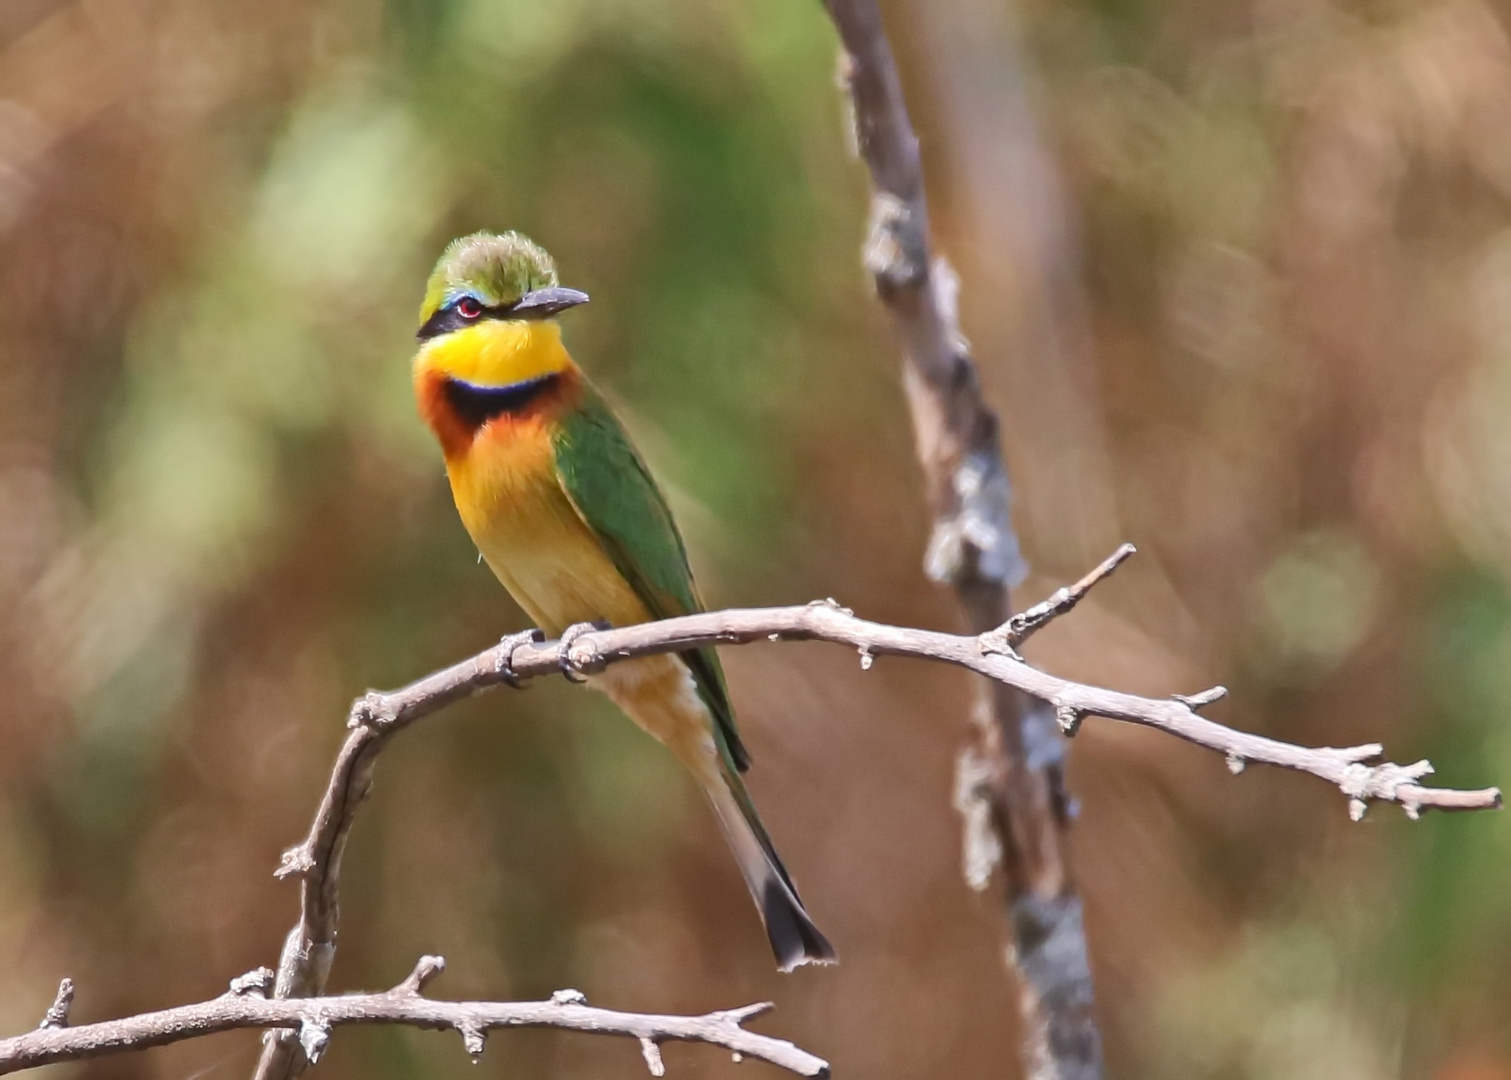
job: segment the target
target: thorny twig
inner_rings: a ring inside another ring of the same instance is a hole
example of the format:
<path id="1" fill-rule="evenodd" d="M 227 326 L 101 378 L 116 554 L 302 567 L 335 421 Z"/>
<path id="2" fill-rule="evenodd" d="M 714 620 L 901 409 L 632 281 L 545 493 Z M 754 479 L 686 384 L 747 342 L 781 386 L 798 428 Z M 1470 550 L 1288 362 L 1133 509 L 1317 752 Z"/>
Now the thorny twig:
<path id="1" fill-rule="evenodd" d="M 715 611 L 619 628 L 586 631 L 575 636 L 568 650 L 555 641 L 531 641 L 495 647 L 392 693 L 368 693 L 353 710 L 353 740 L 363 731 L 389 734 L 455 701 L 500 684 L 499 669 L 505 664 L 520 678 L 560 675 L 567 669 L 588 676 L 624 660 L 712 645 L 740 645 L 766 641 L 827 641 L 875 656 L 911 657 L 954 664 L 1019 690 L 1058 709 L 1149 726 L 1226 755 L 1309 773 L 1336 785 L 1349 798 L 1397 803 L 1408 809 L 1488 809 L 1500 806 L 1498 788 L 1469 791 L 1422 787 L 1415 782 L 1432 771 L 1425 763 L 1366 765 L 1384 753 L 1378 743 L 1346 748 L 1307 748 L 1232 729 L 1198 714 L 1224 693 L 1220 688 L 1162 699 L 1147 698 L 1062 679 L 997 650 L 994 631 L 974 637 L 868 621 L 828 599 L 797 606 Z M 321 841 L 319 823 L 305 843 L 286 855 L 281 875 L 288 876 L 290 866 L 306 866 Z"/>
<path id="2" fill-rule="evenodd" d="M 726 1048 L 737 1057 L 756 1057 L 803 1077 L 827 1077 L 828 1063 L 786 1041 L 746 1030 L 742 1024 L 772 1008 L 768 1002 L 696 1016 L 638 1014 L 591 1007 L 577 990 L 557 991 L 549 1001 L 514 1003 L 441 1001 L 422 997 L 422 988 L 445 968 L 441 957 L 423 956 L 403 983 L 386 992 L 305 998 L 266 998 L 261 989 L 272 975 L 264 968 L 232 980 L 228 993 L 209 1001 L 72 1028 L 45 1022 L 35 1031 L 0 1041 L 0 1074 L 61 1062 L 151 1047 L 239 1028 L 269 1028 L 289 1031 L 309 1060 L 316 1061 L 328 1045 L 334 1027 L 356 1024 L 395 1024 L 457 1032 L 474 1061 L 483 1054 L 487 1032 L 498 1028 L 548 1027 L 637 1038 L 652 1075 L 665 1075 L 658 1044 L 669 1041 L 703 1042 Z"/>
<path id="3" fill-rule="evenodd" d="M 277 875 L 301 880 L 301 917 L 286 941 L 274 991 L 278 997 L 310 997 L 321 993 L 334 951 L 341 857 L 357 808 L 370 790 L 375 755 L 391 735 L 453 703 L 499 685 L 523 685 L 526 679 L 572 673 L 590 676 L 619 661 L 708 645 L 739 645 L 765 641 L 827 641 L 854 649 L 864 657 L 897 656 L 939 661 L 963 667 L 1050 705 L 1071 734 L 1085 716 L 1099 716 L 1153 727 L 1223 754 L 1229 763 L 1259 762 L 1310 773 L 1339 787 L 1354 808 L 1372 801 L 1400 803 L 1412 817 L 1423 809 L 1468 810 L 1500 806 L 1499 790 L 1461 791 L 1420 786 L 1429 765 L 1368 764 L 1383 752 L 1377 745 L 1348 748 L 1306 748 L 1231 729 L 1198 715 L 1197 709 L 1215 700 L 1211 691 L 1185 698 L 1151 699 L 1064 680 L 1034 668 L 997 646 L 1005 628 L 972 637 L 861 620 L 831 599 L 798 606 L 717 611 L 632 626 L 579 632 L 568 641 L 543 641 L 533 634 L 513 635 L 496 646 L 390 693 L 371 692 L 354 702 L 348 723 L 352 731 L 338 754 L 331 780 L 306 840 L 285 854 Z M 303 1069 L 303 1054 L 296 1036 L 279 1034 L 265 1049 L 263 1066 Z"/>
<path id="4" fill-rule="evenodd" d="M 1008 650 L 1015 655 L 1017 650 L 1027 639 L 1054 619 L 1071 611 L 1095 585 L 1115 571 L 1119 566 L 1136 552 L 1135 545 L 1124 543 L 1110 556 L 1076 583 L 1059 589 L 1049 597 L 1020 613 L 1014 615 L 1001 627 L 982 636 L 984 642 Z"/>

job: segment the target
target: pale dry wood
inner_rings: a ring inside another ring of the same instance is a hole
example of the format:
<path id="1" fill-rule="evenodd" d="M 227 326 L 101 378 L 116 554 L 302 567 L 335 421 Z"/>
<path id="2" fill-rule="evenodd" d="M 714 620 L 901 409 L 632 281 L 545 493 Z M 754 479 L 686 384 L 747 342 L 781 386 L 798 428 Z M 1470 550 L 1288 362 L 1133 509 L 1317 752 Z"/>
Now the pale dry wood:
<path id="1" fill-rule="evenodd" d="M 1327 780 L 1351 799 L 1397 803 L 1407 809 L 1488 810 L 1500 806 L 1499 789 L 1463 790 L 1424 787 L 1416 782 L 1431 771 L 1424 761 L 1408 766 L 1375 762 L 1384 752 L 1378 743 L 1346 748 L 1308 748 L 1232 729 L 1198 714 L 1215 699 L 1213 691 L 1155 699 L 1070 681 L 1032 667 L 1000 646 L 997 632 L 968 636 L 868 621 L 829 599 L 796 606 L 721 610 L 619 628 L 587 630 L 574 636 L 568 648 L 556 641 L 509 641 L 393 692 L 367 694 L 352 706 L 353 741 L 365 731 L 373 738 L 386 736 L 456 701 L 504 683 L 506 671 L 521 679 L 570 673 L 590 676 L 619 661 L 710 645 L 725 646 L 777 641 L 822 641 L 848 646 L 862 658 L 892 656 L 938 661 L 965 668 L 1081 718 L 1095 716 L 1153 727 L 1233 759 L 1288 768 Z M 286 855 L 282 873 L 288 874 L 315 861 L 308 853 L 329 847 L 327 835 L 341 826 L 325 811 L 331 806 L 352 807 L 356 800 L 328 797 L 307 841 Z"/>
<path id="2" fill-rule="evenodd" d="M 579 679 L 623 660 L 710 645 L 739 645 L 765 641 L 827 641 L 855 649 L 865 670 L 880 656 L 913 657 L 961 666 L 1047 705 L 1067 735 L 1074 734 L 1085 716 L 1098 716 L 1154 727 L 1223 754 L 1230 767 L 1256 761 L 1309 773 L 1340 787 L 1354 812 L 1371 801 L 1399 802 L 1413 818 L 1423 809 L 1482 809 L 1501 805 L 1499 790 L 1459 791 L 1424 787 L 1416 782 L 1431 770 L 1425 761 L 1409 766 L 1369 762 L 1381 754 L 1380 746 L 1311 749 L 1237 731 L 1202 717 L 1195 711 L 1215 700 L 1214 690 L 1160 701 L 1060 679 L 1026 664 L 1010 647 L 1024 633 L 1022 619 L 973 637 L 862 620 L 830 599 L 797 606 L 717 611 L 619 628 L 573 627 L 558 641 L 541 641 L 535 633 L 515 634 L 494 647 L 392 692 L 370 692 L 354 702 L 347 722 L 351 732 L 339 752 L 328 786 L 305 841 L 284 854 L 277 876 L 301 881 L 301 916 L 286 940 L 274 989 L 278 998 L 314 997 L 322 992 L 335 949 L 341 857 L 358 808 L 369 792 L 377 753 L 393 734 L 451 704 L 500 685 L 521 686 L 531 677 L 562 675 Z M 258 1076 L 298 1076 L 308 1061 L 295 1032 L 277 1032 L 264 1048 Z M 1121 550 L 1076 585 L 1030 610 L 1034 629 L 1068 610 L 1130 552 Z"/>
<path id="3" fill-rule="evenodd" d="M 65 978 L 61 980 L 53 1003 L 46 1011 L 38 1028 L 42 1029 L 62 1028 L 67 1027 L 75 990 L 71 979 Z"/>
<path id="4" fill-rule="evenodd" d="M 981 635 L 966 636 L 870 622 L 828 599 L 799 606 L 719 611 L 615 629 L 582 628 L 553 643 L 522 634 L 391 693 L 371 692 L 354 702 L 348 723 L 352 731 L 340 754 L 321 808 L 304 843 L 285 855 L 279 875 L 301 877 L 306 898 L 319 898 L 325 907 L 306 906 L 329 935 L 324 949 L 304 947 L 313 924 L 302 919 L 289 938 L 303 947 L 285 950 L 281 973 L 264 968 L 233 979 L 229 993 L 211 1001 L 95 1024 L 67 1027 L 74 986 L 66 979 L 38 1029 L 0 1042 L 0 1074 L 62 1061 L 139 1049 L 237 1028 L 262 1027 L 288 1034 L 290 1068 L 301 1071 L 324 1051 L 335 1026 L 388 1023 L 458 1031 L 469 1054 L 482 1054 L 486 1032 L 500 1027 L 543 1026 L 634 1037 L 652 1074 L 665 1071 L 658 1045 L 671 1040 L 708 1042 L 807 1076 L 827 1076 L 827 1063 L 787 1042 L 747 1031 L 739 1025 L 770 1007 L 758 1005 L 690 1018 L 590 1009 L 576 991 L 558 991 L 550 1001 L 525 1003 L 450 1002 L 425 999 L 420 992 L 444 967 L 439 957 L 423 957 L 400 986 L 381 994 L 264 996 L 269 989 L 323 981 L 333 953 L 341 854 L 358 806 L 370 788 L 374 753 L 393 733 L 457 701 L 499 685 L 521 685 L 532 676 L 588 676 L 620 661 L 707 645 L 738 645 L 764 641 L 828 641 L 854 650 L 866 670 L 881 656 L 910 657 L 958 665 L 1047 703 L 1064 719 L 1068 735 L 1089 715 L 1151 726 L 1223 754 L 1232 772 L 1251 760 L 1313 774 L 1340 788 L 1355 819 L 1371 801 L 1397 802 L 1414 818 L 1424 809 L 1467 810 L 1499 807 L 1499 789 L 1461 790 L 1425 787 L 1417 782 L 1431 770 L 1426 761 L 1407 766 L 1378 761 L 1381 746 L 1307 748 L 1241 732 L 1204 718 L 1196 711 L 1220 697 L 1219 689 L 1155 700 L 1061 679 L 1023 663 L 1010 648 L 1022 620 Z M 1110 560 L 1076 586 L 1033 609 L 1037 627 L 1074 606 L 1067 601 L 1106 576 L 1116 560 Z"/>
<path id="5" fill-rule="evenodd" d="M 947 263 L 933 254 L 921 156 L 876 0 L 824 0 L 842 42 L 842 75 L 852 112 L 854 147 L 868 168 L 873 188 L 863 259 L 901 348 L 904 383 L 933 522 L 924 568 L 931 578 L 952 588 L 968 629 L 980 633 L 1003 624 L 1011 610 L 1010 588 L 1026 574 L 1010 516 L 1011 488 L 1002 452 L 997 414 L 983 399 L 976 367 L 958 322 L 958 279 Z M 1071 800 L 1065 786 L 1064 755 L 1049 708 L 999 682 L 980 684 L 972 717 L 976 737 L 958 758 L 955 801 L 964 823 L 964 874 L 970 886 L 983 890 L 1000 864 L 1014 943 L 1006 955 L 1017 976 L 1028 1080 L 1100 1080 L 1102 1063 L 1083 917 L 1068 856 Z"/>
<path id="6" fill-rule="evenodd" d="M 737 1057 L 760 1059 L 803 1077 L 827 1077 L 828 1063 L 786 1041 L 749 1031 L 741 1025 L 772 1008 L 768 1002 L 696 1016 L 641 1014 L 590 1007 L 576 990 L 557 991 L 549 1001 L 513 1003 L 444 1001 L 422 997 L 422 988 L 445 968 L 442 958 L 425 955 L 402 983 L 388 992 L 305 998 L 268 999 L 260 991 L 273 974 L 264 968 L 233 980 L 228 993 L 210 1001 L 70 1028 L 48 1023 L 29 1033 L 0 1040 L 0 1075 L 53 1063 L 137 1050 L 241 1028 L 286 1028 L 308 1058 L 317 1061 L 336 1027 L 361 1024 L 393 1024 L 458 1032 L 468 1053 L 476 1060 L 484 1051 L 487 1032 L 500 1028 L 545 1027 L 638 1039 L 647 1066 L 654 1076 L 665 1075 L 658 1045 L 670 1041 L 701 1042 L 725 1048 Z"/>

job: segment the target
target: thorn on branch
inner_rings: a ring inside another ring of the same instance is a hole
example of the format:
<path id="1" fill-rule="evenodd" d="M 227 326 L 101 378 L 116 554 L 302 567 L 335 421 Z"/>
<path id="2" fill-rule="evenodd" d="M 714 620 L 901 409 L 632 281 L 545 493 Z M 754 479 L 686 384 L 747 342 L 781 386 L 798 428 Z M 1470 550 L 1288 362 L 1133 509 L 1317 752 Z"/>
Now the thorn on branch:
<path id="1" fill-rule="evenodd" d="M 53 1003 L 46 1011 L 39 1025 L 41 1029 L 64 1028 L 68 1026 L 69 1015 L 75 991 L 74 985 L 71 979 L 66 977 L 61 980 Z"/>
<path id="2" fill-rule="evenodd" d="M 1065 737 L 1071 738 L 1077 734 L 1085 714 L 1074 707 L 1066 705 L 1057 705 L 1055 709 L 1056 721 Z"/>
<path id="3" fill-rule="evenodd" d="M 554 991 L 551 996 L 552 1003 L 559 1006 L 574 1005 L 585 1005 L 587 1001 L 586 997 L 582 992 L 575 989 L 568 988 Z"/>
<path id="4" fill-rule="evenodd" d="M 1025 663 L 1024 657 L 1018 652 L 1013 643 L 1006 624 L 1002 626 L 979 635 L 977 641 L 978 647 L 983 654 L 991 654 L 1005 656 L 1018 663 Z"/>
<path id="5" fill-rule="evenodd" d="M 503 682 L 515 689 L 526 689 L 528 678 L 515 672 L 512 666 L 513 654 L 519 646 L 529 644 L 538 644 L 546 640 L 544 635 L 537 627 L 528 630 L 505 636 L 497 647 L 497 658 L 495 664 L 495 672 Z"/>
<path id="6" fill-rule="evenodd" d="M 1229 771 L 1232 775 L 1236 776 L 1240 774 L 1245 770 L 1247 762 L 1242 756 L 1230 752 L 1226 757 L 1226 764 Z"/>
<path id="7" fill-rule="evenodd" d="M 648 1070 L 653 1077 L 664 1077 L 666 1071 L 659 1047 L 655 1040 L 648 1037 L 642 1036 L 639 1041 L 642 1054 Z"/>
<path id="8" fill-rule="evenodd" d="M 1195 712 L 1226 697 L 1228 693 L 1227 688 L 1219 685 L 1192 695 L 1173 694 L 1171 698 Z"/>
<path id="9" fill-rule="evenodd" d="M 413 970 L 407 978 L 394 989 L 396 993 L 407 995 L 419 996 L 427 984 L 444 972 L 446 965 L 444 957 L 433 955 L 421 955 Z"/>
<path id="10" fill-rule="evenodd" d="M 350 730 L 365 727 L 378 730 L 391 726 L 397 719 L 397 711 L 387 695 L 377 691 L 370 691 L 352 704 L 346 727 Z"/>
<path id="11" fill-rule="evenodd" d="M 301 844 L 282 853 L 279 867 L 275 871 L 275 878 L 282 880 L 292 877 L 304 877 L 315 869 L 315 860 L 306 846 Z"/>
<path id="12" fill-rule="evenodd" d="M 875 660 L 875 656 L 870 650 L 870 646 L 863 646 L 858 650 L 860 658 L 860 666 L 862 671 L 869 671 L 873 667 Z"/>
<path id="13" fill-rule="evenodd" d="M 462 1037 L 465 1049 L 474 1064 L 479 1064 L 486 1047 L 486 1033 L 482 1028 L 468 1024 L 459 1025 L 458 1030 Z"/>
<path id="14" fill-rule="evenodd" d="M 820 600 L 816 599 L 808 602 L 807 607 L 812 608 L 827 608 L 847 617 L 854 617 L 854 610 L 844 606 L 831 596 Z"/>
<path id="15" fill-rule="evenodd" d="M 885 297 L 924 281 L 927 273 L 927 244 L 921 216 L 915 215 L 904 200 L 885 192 L 877 192 L 871 202 L 868 235 L 864 244 L 862 258 L 864 268 L 873 276 L 879 294 Z"/>
<path id="16" fill-rule="evenodd" d="M 1345 771 L 1339 787 L 1349 798 L 1349 813 L 1352 821 L 1361 821 L 1367 812 L 1369 799 L 1377 799 L 1401 802 L 1409 818 L 1417 821 L 1420 816 L 1420 804 L 1418 800 L 1401 798 L 1398 789 L 1404 785 L 1413 785 L 1434 772 L 1433 766 L 1425 759 L 1406 766 L 1388 763 L 1371 766 L 1363 765 L 1362 761 L 1380 755 L 1380 747 L 1373 744 L 1341 751 L 1352 762 Z"/>
<path id="17" fill-rule="evenodd" d="M 1004 653 L 1017 657 L 1017 647 L 1054 619 L 1071 611 L 1093 587 L 1110 575 L 1137 550 L 1133 544 L 1125 543 L 1094 569 L 1074 584 L 1060 589 L 1043 601 L 1012 617 L 1000 627 L 979 637 L 984 651 Z"/>
<path id="18" fill-rule="evenodd" d="M 1434 773 L 1435 769 L 1428 760 L 1422 759 L 1410 766 L 1383 765 L 1375 767 L 1376 776 L 1388 775 L 1392 789 L 1402 783 L 1414 782 Z"/>
<path id="19" fill-rule="evenodd" d="M 311 1065 L 316 1064 L 329 1043 L 331 1033 L 329 1025 L 320 1019 L 312 1017 L 301 1021 L 298 1038 L 306 1057 Z"/>
<path id="20" fill-rule="evenodd" d="M 234 996 L 242 996 L 253 995 L 266 998 L 276 983 L 276 974 L 272 969 L 263 966 L 230 980 L 229 993 Z"/>
<path id="21" fill-rule="evenodd" d="M 760 1002 L 737 1008 L 722 1011 L 717 1014 L 720 1018 L 733 1022 L 737 1026 L 742 1026 L 748 1020 L 771 1011 L 776 1007 L 772 1001 Z"/>

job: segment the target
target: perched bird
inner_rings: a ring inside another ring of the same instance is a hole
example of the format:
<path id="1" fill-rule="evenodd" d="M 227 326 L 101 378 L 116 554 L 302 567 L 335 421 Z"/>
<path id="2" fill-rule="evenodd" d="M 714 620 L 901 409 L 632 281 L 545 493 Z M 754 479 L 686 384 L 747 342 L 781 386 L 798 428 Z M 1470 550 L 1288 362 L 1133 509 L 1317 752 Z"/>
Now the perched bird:
<path id="1" fill-rule="evenodd" d="M 588 301 L 586 294 L 559 286 L 554 262 L 543 249 L 517 233 L 476 233 L 448 245 L 429 280 L 421 310 L 413 378 L 420 412 L 441 445 L 456 506 L 484 561 L 540 629 L 554 637 L 579 624 L 598 622 L 621 626 L 702 611 L 683 543 L 666 502 L 616 417 L 563 346 L 557 314 Z M 672 751 L 703 787 L 760 911 L 780 969 L 835 961 L 834 951 L 809 917 L 740 778 L 750 761 L 739 737 L 719 660 L 712 647 L 615 663 L 587 680 Z"/>

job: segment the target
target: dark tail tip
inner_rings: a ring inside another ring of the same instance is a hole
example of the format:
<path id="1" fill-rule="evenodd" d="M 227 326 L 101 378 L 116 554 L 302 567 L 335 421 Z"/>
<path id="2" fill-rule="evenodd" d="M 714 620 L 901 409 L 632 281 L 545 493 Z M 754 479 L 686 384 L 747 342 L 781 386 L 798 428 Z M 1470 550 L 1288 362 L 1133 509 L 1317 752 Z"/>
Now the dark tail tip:
<path id="1" fill-rule="evenodd" d="M 769 940 L 781 971 L 788 972 L 807 964 L 831 965 L 837 962 L 837 956 L 832 946 L 814 924 L 796 897 L 779 879 L 772 877 L 764 883 L 762 899 L 762 913 Z"/>

